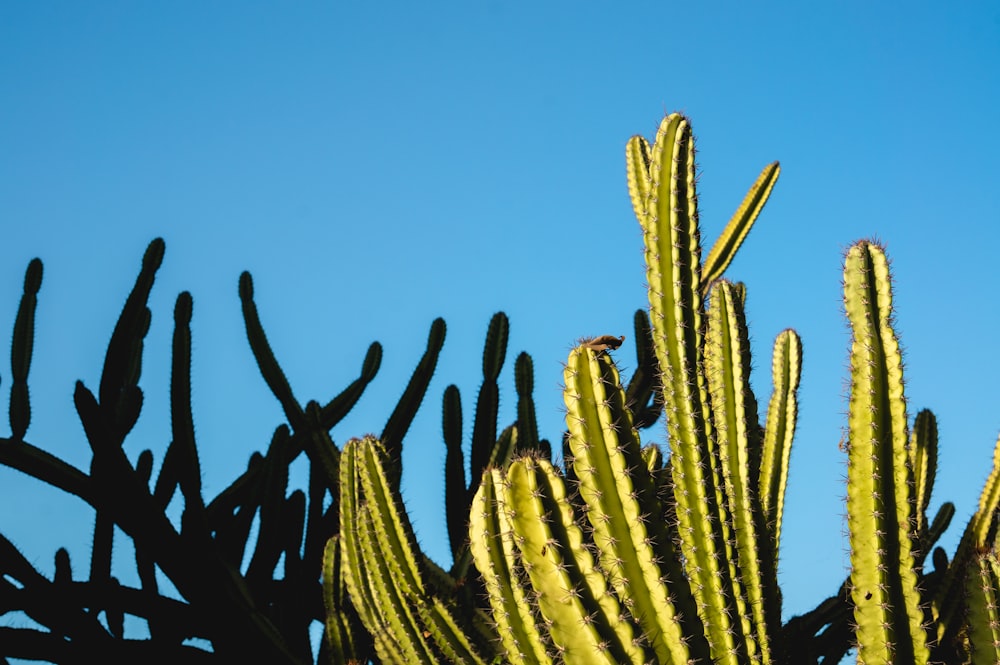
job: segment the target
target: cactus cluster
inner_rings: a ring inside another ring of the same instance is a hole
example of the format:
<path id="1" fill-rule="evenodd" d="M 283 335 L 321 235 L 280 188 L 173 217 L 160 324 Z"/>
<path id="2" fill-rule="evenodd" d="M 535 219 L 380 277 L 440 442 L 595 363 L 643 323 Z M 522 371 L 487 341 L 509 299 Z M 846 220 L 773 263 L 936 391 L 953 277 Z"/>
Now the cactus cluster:
<path id="1" fill-rule="evenodd" d="M 343 649 L 326 641 L 316 655 L 310 627 L 326 619 L 321 582 L 327 541 L 339 531 L 338 501 L 340 451 L 330 442 L 329 431 L 354 407 L 380 368 L 383 348 L 374 342 L 364 356 L 359 376 L 331 400 L 300 405 L 267 341 L 254 299 L 251 275 L 240 276 L 239 291 L 249 344 L 263 377 L 283 408 L 288 423 L 276 427 L 265 453 L 253 453 L 245 470 L 214 498 L 204 497 L 190 398 L 192 296 L 181 292 L 175 302 L 170 385 L 171 441 L 155 474 L 153 451 L 146 449 L 130 460 L 123 448 L 144 404 L 141 382 L 144 341 L 152 317 L 147 302 L 166 247 L 158 238 L 149 245 L 138 277 L 113 331 L 96 394 L 80 380 L 73 397 L 93 457 L 88 471 L 76 468 L 27 440 L 31 416 L 28 382 L 42 265 L 38 258 L 30 262 L 14 327 L 9 421 L 12 436 L 0 439 L 0 462 L 82 499 L 95 510 L 94 536 L 88 570 L 75 572 L 66 548 L 55 552 L 55 576 L 49 580 L 7 539 L 0 535 L 0 614 L 23 612 L 30 625 L 0 627 L 0 663 L 7 657 L 64 662 L 130 661 L 141 662 L 266 662 L 296 664 L 327 661 Z M 380 434 L 388 455 L 398 456 L 403 438 L 425 394 L 443 341 L 446 326 L 440 318 L 432 325 L 427 350 Z M 134 544 L 136 588 L 119 581 L 123 571 L 112 570 L 112 540 L 115 526 Z M 372 640 L 350 608 L 340 616 L 355 654 L 369 654 Z M 306 452 L 310 476 L 307 489 L 288 488 L 289 465 Z M 166 509 L 178 491 L 184 502 L 179 524 L 171 520 Z M 145 622 L 148 634 L 126 635 L 126 614 Z M 210 643 L 210 650 L 190 642 L 191 638 Z M 164 577 L 177 592 L 161 588 Z"/>
<path id="2" fill-rule="evenodd" d="M 32 419 L 28 381 L 42 264 L 29 263 L 13 335 L 8 438 L 0 439 L 0 462 L 82 499 L 96 510 L 89 574 L 74 575 L 66 549 L 55 553 L 55 575 L 49 580 L 8 540 L 0 536 L 0 613 L 23 612 L 38 628 L 0 627 L 0 656 L 64 662 L 129 659 L 146 662 L 411 663 L 688 663 L 833 665 L 854 648 L 861 663 L 1000 663 L 1000 561 L 997 527 L 1000 504 L 1000 440 L 981 500 L 952 558 L 935 545 L 956 511 L 945 502 L 932 519 L 927 515 L 937 462 L 937 426 L 930 410 L 908 417 L 888 264 L 881 246 L 867 241 L 852 245 L 844 261 L 844 306 L 851 328 L 847 503 L 852 571 L 837 591 L 811 611 L 783 622 L 777 568 L 786 481 L 795 426 L 803 344 L 792 329 L 776 336 L 772 364 L 773 391 L 763 415 L 751 388 L 745 287 L 722 276 L 766 202 L 779 175 L 778 163 L 766 166 L 704 260 L 701 255 L 693 134 L 688 119 L 675 113 L 663 119 L 653 143 L 636 136 L 626 146 L 628 187 L 644 241 L 649 310 L 634 315 L 636 369 L 626 384 L 613 357 L 622 337 L 584 338 L 569 354 L 563 374 L 566 421 L 560 466 L 535 422 L 533 361 L 525 352 L 514 361 L 517 420 L 499 427 L 499 378 L 506 357 L 509 321 L 498 312 L 488 325 L 470 443 L 462 440 L 462 398 L 453 384 L 442 394 L 447 532 L 453 561 L 447 571 L 421 552 L 400 493 L 403 441 L 430 383 L 446 334 L 442 319 L 432 324 L 426 350 L 380 432 L 335 445 L 330 431 L 358 401 L 380 367 L 381 346 L 371 344 L 357 379 L 328 402 L 299 401 L 264 335 L 249 273 L 238 280 L 248 340 L 259 370 L 287 418 L 234 482 L 209 501 L 203 495 L 190 401 L 192 296 L 182 292 L 175 303 L 171 382 L 171 440 L 156 476 L 150 449 L 130 460 L 122 448 L 142 409 L 141 361 L 151 316 L 147 303 L 165 249 L 162 240 L 152 242 L 110 340 L 97 393 L 78 381 L 73 398 L 93 455 L 89 471 L 79 470 L 26 440 Z M 114 527 L 134 541 L 138 589 L 120 583 L 110 562 Z M 309 464 L 308 488 L 289 489 L 288 466 L 304 452 Z M 670 447 L 644 445 L 638 432 L 662 421 Z M 149 635 L 125 637 L 125 614 L 145 620 Z M 185 508 L 175 524 L 166 508 L 179 491 Z M 315 621 L 326 627 L 318 653 L 308 636 Z M 179 599 L 159 589 L 158 570 L 176 587 Z M 211 649 L 190 644 L 190 637 L 209 641 Z"/>

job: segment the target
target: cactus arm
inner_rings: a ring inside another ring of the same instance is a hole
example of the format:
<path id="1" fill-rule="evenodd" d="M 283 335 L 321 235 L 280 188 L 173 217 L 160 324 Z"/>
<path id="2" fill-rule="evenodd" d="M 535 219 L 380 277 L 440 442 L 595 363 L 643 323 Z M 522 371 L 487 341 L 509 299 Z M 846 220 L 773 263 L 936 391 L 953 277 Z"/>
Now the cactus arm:
<path id="1" fill-rule="evenodd" d="M 993 468 L 986 482 L 980 497 L 978 508 L 971 523 L 971 537 L 978 548 L 986 547 L 991 544 L 990 530 L 995 529 L 995 517 L 1000 507 L 1000 438 L 998 438 L 994 453 Z"/>
<path id="2" fill-rule="evenodd" d="M 239 293 L 248 341 L 254 358 L 265 381 L 272 393 L 278 400 L 293 431 L 298 431 L 302 424 L 302 412 L 300 404 L 296 398 L 286 377 L 275 357 L 262 326 L 257 307 L 254 300 L 254 287 L 252 277 L 249 272 L 244 271 L 239 277 Z"/>
<path id="3" fill-rule="evenodd" d="M 852 565 L 851 582 L 860 662 L 870 665 L 881 663 L 926 663 L 929 657 L 911 546 L 909 467 L 907 453 L 907 428 L 900 349 L 891 324 L 892 299 L 888 263 L 881 248 L 862 241 L 849 249 L 844 266 L 844 303 L 852 330 L 847 503 Z"/>
<path id="4" fill-rule="evenodd" d="M 289 476 L 289 470 L 283 454 L 291 437 L 287 425 L 281 425 L 276 429 L 264 460 L 264 475 L 260 503 L 259 520 L 260 528 L 255 548 L 246 572 L 247 583 L 255 591 L 263 588 L 271 578 L 281 556 L 280 529 L 285 516 L 283 511 Z"/>
<path id="5" fill-rule="evenodd" d="M 956 511 L 954 504 L 950 502 L 943 502 L 939 508 L 933 519 L 922 534 L 919 550 L 916 557 L 919 565 L 922 565 L 924 560 L 931 549 L 951 523 Z"/>
<path id="6" fill-rule="evenodd" d="M 539 439 L 533 394 L 534 381 L 533 362 L 531 356 L 525 352 L 520 352 L 515 361 L 515 386 L 518 397 L 517 406 L 517 418 L 518 432 L 520 439 L 519 446 L 524 450 L 539 450 Z"/>
<path id="7" fill-rule="evenodd" d="M 398 488 L 402 471 L 402 440 L 410 426 L 423 399 L 436 367 L 437 362 L 446 334 L 446 326 L 443 319 L 437 318 L 432 323 L 425 352 L 421 358 L 397 405 L 387 421 L 379 438 L 387 452 L 393 485 Z"/>
<path id="8" fill-rule="evenodd" d="M 546 651 L 547 641 L 539 629 L 529 598 L 530 590 L 522 583 L 523 571 L 518 571 L 520 556 L 514 543 L 513 528 L 506 507 L 510 501 L 506 498 L 507 484 L 503 471 L 493 468 L 487 470 L 474 498 L 470 514 L 470 551 L 482 576 L 505 657 L 513 665 L 547 665 L 552 662 Z"/>
<path id="9" fill-rule="evenodd" d="M 908 449 L 913 476 L 914 489 L 912 507 L 915 524 L 915 534 L 918 538 L 927 528 L 927 510 L 936 473 L 938 442 L 938 433 L 936 419 L 931 411 L 924 409 L 917 414 L 910 436 L 910 444 Z"/>
<path id="10" fill-rule="evenodd" d="M 992 469 L 981 493 L 977 510 L 967 524 L 951 562 L 932 601 L 932 610 L 937 622 L 937 635 L 939 643 L 945 643 L 955 636 L 962 626 L 961 615 L 965 570 L 971 563 L 976 551 L 985 549 L 991 545 L 991 530 L 995 528 L 996 517 L 1000 508 L 1000 438 L 999 436 L 994 449 Z"/>
<path id="11" fill-rule="evenodd" d="M 571 352 L 564 372 L 566 416 L 570 447 L 581 496 L 587 504 L 587 515 L 600 556 L 600 561 L 619 597 L 631 603 L 629 611 L 639 622 L 658 659 L 665 663 L 685 663 L 692 659 L 708 659 L 709 653 L 695 603 L 671 538 L 659 517 L 663 512 L 638 439 L 617 371 L 608 355 L 579 346 Z"/>
<path id="12" fill-rule="evenodd" d="M 779 334 L 774 343 L 772 366 L 773 390 L 767 413 L 759 480 L 761 502 L 767 524 L 772 534 L 773 550 L 776 560 L 778 555 L 786 484 L 791 446 L 795 431 L 798 410 L 797 393 L 801 374 L 802 352 L 801 341 L 796 333 L 789 329 Z"/>
<path id="13" fill-rule="evenodd" d="M 166 247 L 162 239 L 156 238 L 149 245 L 143 257 L 141 269 L 134 286 L 127 299 L 109 342 L 99 388 L 99 400 L 102 407 L 111 409 L 128 408 L 124 403 L 129 397 L 130 388 L 134 388 L 141 374 L 141 358 L 144 338 L 149 326 L 150 314 L 147 304 L 156 273 L 161 264 Z M 131 426 L 117 433 L 123 438 Z M 116 413 L 116 421 L 123 416 Z"/>
<path id="14" fill-rule="evenodd" d="M 176 300 L 174 313 L 175 325 L 172 349 L 172 365 L 170 385 L 170 397 L 172 438 L 171 447 L 176 447 L 180 456 L 175 467 L 180 474 L 179 483 L 185 502 L 185 511 L 190 511 L 189 517 L 197 521 L 207 535 L 208 531 L 205 519 L 205 506 L 202 495 L 201 473 L 195 437 L 191 401 L 191 335 L 190 324 L 192 316 L 193 302 L 189 292 L 182 292 Z"/>
<path id="15" fill-rule="evenodd" d="M 636 135 L 627 142 L 626 149 L 626 169 L 629 192 L 635 214 L 640 220 L 644 220 L 648 214 L 647 204 L 650 194 L 651 187 L 650 174 L 650 145 L 644 137 Z"/>
<path id="16" fill-rule="evenodd" d="M 603 574 L 595 567 L 593 557 L 585 545 L 582 531 L 575 521 L 564 483 L 550 463 L 528 457 L 517 460 L 510 465 L 507 476 L 509 486 L 506 497 L 510 502 L 498 508 L 508 510 L 513 523 L 516 542 L 526 571 L 537 594 L 539 607 L 561 659 L 583 665 L 599 664 L 647 663 L 645 651 L 636 645 L 632 626 L 621 619 L 622 607 L 609 591 Z"/>
<path id="17" fill-rule="evenodd" d="M 516 450 L 520 449 L 519 440 L 519 429 L 516 423 L 505 428 L 500 434 L 491 452 L 488 466 L 498 467 L 502 468 L 507 466 L 513 457 Z"/>
<path id="18" fill-rule="evenodd" d="M 509 322 L 504 312 L 497 312 L 490 320 L 484 346 L 482 367 L 483 379 L 477 398 L 473 427 L 470 455 L 470 486 L 468 490 L 469 501 L 474 494 L 489 460 L 497 439 L 497 417 L 499 405 L 499 391 L 497 380 L 505 358 L 509 332 Z M 465 506 L 467 512 L 469 502 Z"/>
<path id="19" fill-rule="evenodd" d="M 361 375 L 322 408 L 322 425 L 328 431 L 334 427 L 354 406 L 358 401 L 370 382 L 374 379 L 380 367 L 382 356 L 382 346 L 377 341 L 370 345 L 362 364 Z"/>
<path id="20" fill-rule="evenodd" d="M 22 296 L 15 321 L 11 350 L 12 383 L 10 396 L 9 417 L 13 440 L 22 441 L 30 424 L 31 410 L 27 380 L 32 356 L 35 314 L 37 303 L 37 294 L 41 285 L 43 269 L 42 262 L 36 258 L 30 262 L 26 271 Z"/>
<path id="21" fill-rule="evenodd" d="M 445 470 L 445 504 L 449 542 L 453 560 L 457 560 L 465 545 L 467 516 L 465 512 L 468 483 L 465 476 L 465 464 L 462 446 L 462 410 L 460 390 L 454 385 L 449 385 L 445 390 L 443 397 L 442 422 L 443 439 L 446 447 Z"/>
<path id="22" fill-rule="evenodd" d="M 773 162 L 764 168 L 710 251 L 704 263 L 702 288 L 704 293 L 712 282 L 721 276 L 732 260 L 768 199 L 780 173 L 780 166 L 778 162 Z"/>
<path id="23" fill-rule="evenodd" d="M 710 297 L 705 355 L 705 369 L 712 398 L 714 423 L 718 439 L 719 462 L 725 486 L 727 503 L 732 522 L 730 531 L 735 542 L 735 560 L 731 561 L 732 593 L 743 622 L 748 656 L 753 662 L 772 663 L 773 636 L 780 626 L 780 599 L 771 541 L 758 495 L 755 469 L 759 467 L 761 445 L 758 428 L 757 404 L 749 384 L 750 363 L 749 336 L 740 299 L 728 281 L 716 281 Z"/>
<path id="24" fill-rule="evenodd" d="M 1000 565 L 995 552 L 984 552 L 976 557 L 968 572 L 966 585 L 968 637 L 971 648 L 971 665 L 997 665 L 1000 661 Z"/>

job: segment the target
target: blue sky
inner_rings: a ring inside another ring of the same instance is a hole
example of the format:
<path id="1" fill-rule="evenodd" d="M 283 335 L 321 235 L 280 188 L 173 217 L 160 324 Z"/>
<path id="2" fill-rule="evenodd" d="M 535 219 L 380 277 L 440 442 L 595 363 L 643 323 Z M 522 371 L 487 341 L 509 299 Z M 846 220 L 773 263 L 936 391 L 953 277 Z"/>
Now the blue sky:
<path id="1" fill-rule="evenodd" d="M 836 590 L 848 566 L 843 508 L 845 457 L 836 447 L 845 423 L 848 333 L 840 296 L 841 257 L 851 241 L 875 236 L 885 242 L 895 270 L 898 330 L 905 350 L 910 414 L 930 406 L 940 419 L 941 457 L 932 511 L 945 499 L 957 503 L 956 521 L 942 542 L 951 551 L 985 480 L 1000 425 L 1000 356 L 992 346 L 1000 315 L 993 282 L 1000 213 L 1000 131 L 1000 8 L 991 2 L 881 4 L 863 3 L 631 3 L 510 2 L 354 3 L 175 2 L 162 4 L 37 2 L 0 4 L 0 330 L 11 330 L 27 262 L 37 255 L 45 262 L 32 373 L 33 423 L 26 439 L 86 470 L 90 453 L 71 403 L 74 380 L 97 386 L 106 343 L 149 240 L 162 235 L 168 248 L 154 291 L 143 378 L 147 406 L 126 447 L 132 457 L 151 447 L 159 460 L 169 438 L 168 387 L 173 301 L 182 289 L 194 294 L 193 400 L 206 494 L 213 496 L 240 472 L 252 450 L 264 449 L 282 414 L 254 366 L 240 318 L 236 279 L 250 269 L 264 326 L 300 400 L 328 400 L 355 377 L 368 344 L 378 339 L 385 351 L 381 373 L 355 412 L 332 432 L 337 442 L 381 428 L 422 352 L 431 320 L 442 315 L 449 326 L 441 363 L 404 450 L 404 494 L 420 539 L 429 555 L 446 564 L 440 396 L 450 382 L 461 387 L 469 437 L 485 329 L 497 309 L 511 316 L 510 350 L 501 381 L 502 426 L 514 420 L 513 359 L 522 349 L 533 355 L 541 435 L 559 439 L 561 363 L 577 337 L 631 333 L 631 315 L 646 303 L 640 231 L 631 212 L 624 175 L 624 142 L 636 132 L 651 136 L 664 112 L 683 111 L 692 119 L 700 151 L 703 238 L 713 240 L 763 165 L 778 158 L 784 169 L 770 202 L 727 274 L 746 283 L 759 400 L 770 395 L 770 345 L 779 330 L 795 327 L 805 345 L 800 418 L 791 464 L 780 564 L 786 615 L 805 611 Z M 80 575 L 87 568 L 92 516 L 80 503 L 6 468 L 0 471 L 0 528 L 48 575 L 56 547 L 67 545 Z M 630 340 L 616 355 L 627 370 L 635 365 Z M 648 442 L 665 442 L 659 426 L 643 433 Z M 129 579 L 128 551 L 116 572 Z M 11 374 L 0 364 L 4 400 Z"/>

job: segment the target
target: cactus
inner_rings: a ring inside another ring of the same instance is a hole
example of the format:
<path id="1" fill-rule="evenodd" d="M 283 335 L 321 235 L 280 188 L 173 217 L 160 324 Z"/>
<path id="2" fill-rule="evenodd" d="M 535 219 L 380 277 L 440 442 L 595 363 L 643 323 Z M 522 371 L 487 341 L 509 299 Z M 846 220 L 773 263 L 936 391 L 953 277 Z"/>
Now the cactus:
<path id="1" fill-rule="evenodd" d="M 403 440 L 424 398 L 446 335 L 443 319 L 432 324 L 425 353 L 380 432 L 336 447 L 330 431 L 358 401 L 381 365 L 381 345 L 371 344 L 356 379 L 330 401 L 302 403 L 295 395 L 265 335 L 248 272 L 239 277 L 239 291 L 248 342 L 262 376 L 286 415 L 264 453 L 253 453 L 244 472 L 209 502 L 203 495 L 190 398 L 192 296 L 182 292 L 175 303 L 170 386 L 171 440 L 155 478 L 152 450 L 129 460 L 122 447 L 143 408 L 142 358 L 152 314 L 147 303 L 165 248 L 161 239 L 151 243 L 110 340 L 96 394 L 79 381 L 73 398 L 94 456 L 86 473 L 25 440 L 31 420 L 28 382 L 42 262 L 29 263 L 13 335 L 9 438 L 0 439 L 0 462 L 84 499 L 96 512 L 88 580 L 76 578 L 66 549 L 56 551 L 54 579 L 48 580 L 8 540 L 0 536 L 0 596 L 46 630 L 0 627 L 0 654 L 65 662 L 104 659 L 160 662 L 391 663 L 834 663 L 855 646 L 863 663 L 998 663 L 1000 440 L 980 503 L 951 559 L 935 544 L 956 512 L 949 502 L 927 519 L 938 448 L 936 420 L 926 409 L 908 423 L 900 354 L 893 326 L 889 265 L 880 246 L 865 241 L 852 246 L 845 259 L 844 303 L 853 330 L 847 448 L 851 574 L 834 595 L 782 626 L 777 564 L 802 357 L 799 336 L 787 329 L 775 339 L 772 364 L 773 390 L 762 425 L 751 386 L 745 286 L 722 276 L 764 206 L 780 173 L 777 163 L 765 167 L 705 260 L 701 259 L 693 138 L 689 120 L 676 114 L 663 119 L 653 145 L 637 136 L 626 150 L 629 192 L 644 238 L 650 310 L 634 316 L 637 367 L 626 387 L 612 356 L 624 338 L 608 335 L 584 340 L 570 352 L 563 375 L 566 422 L 563 469 L 551 462 L 551 445 L 538 434 L 533 397 L 534 365 L 525 352 L 514 363 L 518 421 L 500 430 L 496 415 L 510 322 L 498 312 L 488 328 L 466 476 L 460 397 L 455 385 L 444 392 L 447 523 L 454 564 L 447 573 L 420 552 L 400 492 Z M 133 541 L 140 589 L 119 583 L 110 560 L 115 527 Z M 639 437 L 665 413 L 670 456 Z M 308 487 L 289 488 L 289 465 L 304 452 L 309 462 Z M 147 621 L 150 640 L 126 639 L 126 614 Z M 165 511 L 179 489 L 184 508 L 177 525 Z M 314 655 L 308 629 L 323 620 L 325 638 Z M 157 569 L 178 589 L 180 601 L 159 591 Z M 210 641 L 211 651 L 184 643 L 191 637 Z M 256 515 L 261 526 L 255 543 L 249 536 Z"/>
<path id="2" fill-rule="evenodd" d="M 469 613 L 459 614 L 457 606 L 433 590 L 399 495 L 394 489 L 388 472 L 389 454 L 377 438 L 349 440 L 342 452 L 340 488 L 340 555 L 345 564 L 343 578 L 362 622 L 373 637 L 376 652 L 381 662 L 403 664 L 449 662 L 485 664 L 484 649 L 488 649 L 489 637 L 475 632 L 475 621 L 460 621 Z M 324 577 L 328 588 L 338 583 L 331 572 Z"/>
<path id="3" fill-rule="evenodd" d="M 687 120 L 675 115 L 664 120 L 652 150 L 641 137 L 630 141 L 627 152 L 632 203 L 644 229 L 651 308 L 651 337 L 659 365 L 671 447 L 672 507 L 662 505 L 652 470 L 658 465 L 643 454 L 628 401 L 608 352 L 583 343 L 571 352 L 564 377 L 570 459 L 566 476 L 575 480 L 598 562 L 594 563 L 564 507 L 560 532 L 528 538 L 555 513 L 543 506 L 566 493 L 560 476 L 542 461 L 517 460 L 504 475 L 495 470 L 486 476 L 469 519 L 477 566 L 484 572 L 496 617 L 516 614 L 498 579 L 533 586 L 520 592 L 524 598 L 538 597 L 538 612 L 548 628 L 554 652 L 568 662 L 598 645 L 615 659 L 679 663 L 712 658 L 714 662 L 770 662 L 780 615 L 774 558 L 777 507 L 765 516 L 758 493 L 764 446 L 748 381 L 749 353 L 740 292 L 732 285 L 719 281 L 712 293 L 707 342 L 701 324 L 706 317 L 700 271 L 692 141 Z M 776 429 L 766 472 L 768 485 L 783 489 L 789 432 L 794 430 L 794 394 L 798 362 L 775 362 L 796 367 L 774 405 Z M 720 274 L 760 210 L 777 174 L 777 164 L 766 170 L 713 252 L 714 275 Z M 597 580 L 605 579 L 629 619 L 622 627 L 612 621 L 620 611 Z M 594 624 L 590 647 L 570 641 L 588 637 L 571 628 L 586 620 Z M 574 612 L 565 616 L 552 598 L 576 598 Z M 532 508 L 516 499 L 522 481 L 535 502 Z M 496 525 L 511 523 L 514 550 Z M 771 505 L 780 505 L 780 489 L 769 489 Z M 794 333 L 786 333 L 784 345 L 796 344 Z M 665 514 L 676 515 L 677 525 L 664 523 Z M 636 653 L 633 640 L 648 651 Z M 544 574 L 551 567 L 566 574 Z"/>
<path id="4" fill-rule="evenodd" d="M 663 463 L 656 448 L 642 448 L 609 348 L 583 343 L 571 352 L 564 375 L 567 426 L 565 471 L 529 452 L 505 467 L 487 468 L 470 512 L 471 551 L 483 578 L 505 658 L 514 663 L 591 662 L 834 663 L 854 645 L 863 663 L 966 662 L 998 662 L 995 647 L 997 568 L 994 545 L 1000 489 L 1000 441 L 994 470 L 953 561 L 936 549 L 931 572 L 923 569 L 929 552 L 954 515 L 954 505 L 945 502 L 932 521 L 926 516 L 936 468 L 937 434 L 933 413 L 921 410 L 910 429 L 907 419 L 900 356 L 891 321 L 891 290 L 887 262 L 879 246 L 862 242 L 851 248 L 845 262 L 845 305 L 852 328 L 848 503 L 853 572 L 838 592 L 805 615 L 780 623 L 780 595 L 776 573 L 790 446 L 794 434 L 802 350 L 798 336 L 789 329 L 776 338 L 772 366 L 774 388 L 764 426 L 758 423 L 757 403 L 749 386 L 749 346 L 744 314 L 746 288 L 719 278 L 773 187 L 777 164 L 765 169 L 705 263 L 701 264 L 691 131 L 687 119 L 674 114 L 663 121 L 653 147 L 638 137 L 627 148 L 630 194 L 645 237 L 652 343 L 659 369 L 671 456 Z"/>
<path id="5" fill-rule="evenodd" d="M 911 662 L 917 665 L 928 662 L 929 654 L 913 553 L 913 509 L 912 463 L 907 450 L 907 422 L 903 386 L 901 351 L 891 326 L 892 304 L 887 261 L 883 252 L 873 244 L 862 242 L 853 246 L 846 256 L 844 272 L 844 301 L 852 331 L 847 508 L 851 550 L 851 589 L 860 662 L 871 663 Z"/>
<path id="6" fill-rule="evenodd" d="M 140 273 L 113 330 L 96 394 L 79 381 L 73 397 L 94 457 L 88 471 L 77 469 L 26 440 L 31 414 L 27 386 L 43 263 L 36 258 L 29 264 L 13 333 L 9 438 L 0 438 L 0 462 L 82 499 L 96 510 L 90 569 L 75 577 L 66 549 L 56 551 L 54 579 L 48 581 L 8 540 L 0 538 L 0 570 L 6 611 L 26 611 L 42 629 L 0 628 L 0 655 L 59 661 L 242 662 L 365 662 L 372 653 L 371 640 L 343 587 L 320 587 L 323 571 L 342 568 L 323 548 L 340 527 L 337 501 L 325 508 L 326 495 L 339 496 L 340 454 L 328 433 L 360 399 L 380 367 L 381 345 L 373 343 L 362 361 L 360 375 L 331 401 L 299 405 L 263 332 L 249 274 L 241 275 L 239 288 L 250 347 L 266 382 L 280 402 L 290 425 L 277 427 L 266 455 L 253 454 L 245 472 L 209 501 L 203 494 L 190 396 L 192 296 L 181 292 L 175 304 L 170 385 L 171 441 L 154 476 L 154 453 L 143 449 L 133 464 L 122 448 L 141 411 L 144 396 L 141 386 L 144 343 L 152 315 L 147 304 L 166 246 L 156 238 L 145 252 Z M 444 322 L 433 324 L 428 349 L 406 391 L 386 423 L 385 436 L 397 450 L 428 385 L 444 335 Z M 140 588 L 119 583 L 112 567 L 112 535 L 116 526 L 133 542 Z M 288 487 L 288 467 L 304 450 L 309 458 L 309 485 L 305 491 Z M 309 626 L 326 615 L 330 635 L 336 624 L 337 647 L 325 641 L 315 655 Z M 126 614 L 146 621 L 151 639 L 139 641 L 126 635 Z M 167 516 L 167 507 L 179 489 L 184 509 L 177 524 Z M 178 590 L 180 601 L 160 588 L 157 570 Z M 189 637 L 209 641 L 210 650 L 184 643 Z M 251 539 L 251 525 L 258 514 L 261 529 L 255 541 Z M 246 553 L 251 561 L 245 574 L 239 572 Z"/>

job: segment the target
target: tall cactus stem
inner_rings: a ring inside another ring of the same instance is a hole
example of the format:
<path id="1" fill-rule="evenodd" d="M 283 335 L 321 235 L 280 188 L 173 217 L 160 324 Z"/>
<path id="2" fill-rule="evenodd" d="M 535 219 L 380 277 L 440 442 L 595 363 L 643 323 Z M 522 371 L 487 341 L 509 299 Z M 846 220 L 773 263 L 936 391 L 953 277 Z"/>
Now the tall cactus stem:
<path id="1" fill-rule="evenodd" d="M 702 312 L 699 235 L 695 183 L 694 140 L 688 120 L 676 113 L 662 120 L 651 154 L 648 185 L 639 189 L 649 193 L 639 216 L 644 238 L 649 300 L 655 353 L 659 362 L 672 460 L 672 469 L 679 532 L 683 555 L 714 656 L 727 663 L 738 656 L 741 646 L 730 603 L 720 584 L 729 571 L 719 558 L 724 555 L 723 516 L 719 470 L 711 452 L 714 443 L 706 384 L 702 368 Z"/>
<path id="2" fill-rule="evenodd" d="M 31 416 L 30 400 L 27 381 L 32 357 L 35 315 L 37 303 L 37 294 L 41 285 L 43 269 L 42 262 L 36 258 L 30 262 L 26 271 L 22 296 L 15 321 L 11 351 L 12 382 L 9 409 L 9 417 L 13 440 L 22 440 L 30 424 Z"/>
<path id="3" fill-rule="evenodd" d="M 711 291 L 707 330 L 705 370 L 713 403 L 713 415 L 728 512 L 732 520 L 732 536 L 735 540 L 735 556 L 730 565 L 733 585 L 732 594 L 742 618 L 750 661 L 772 663 L 772 645 L 781 620 L 780 597 L 777 591 L 777 574 L 770 535 L 761 506 L 755 469 L 759 468 L 762 448 L 758 423 L 757 404 L 749 384 L 750 364 L 749 335 L 744 316 L 742 302 L 729 282 L 720 279 Z"/>
<path id="4" fill-rule="evenodd" d="M 114 329 L 108 346 L 99 389 L 99 401 L 103 408 L 115 408 L 125 395 L 127 388 L 136 384 L 140 378 L 143 340 L 149 327 L 150 313 L 146 305 L 152 288 L 156 272 L 161 265 L 165 250 L 165 244 L 162 239 L 156 238 L 149 245 L 143 257 L 141 269 L 134 286 L 128 297 Z"/>
<path id="5" fill-rule="evenodd" d="M 469 499 L 474 495 L 476 488 L 475 484 L 479 482 L 486 467 L 497 439 L 497 418 L 499 406 L 499 390 L 497 382 L 505 357 L 509 334 L 509 322 L 504 312 L 497 312 L 491 319 L 488 327 L 483 354 L 483 380 L 478 394 L 474 419 L 470 456 L 470 478 Z"/>
<path id="6" fill-rule="evenodd" d="M 1000 437 L 998 437 L 993 454 L 992 468 L 981 493 L 977 509 L 967 524 L 945 575 L 932 600 L 932 611 L 937 624 L 936 636 L 939 643 L 946 644 L 953 640 L 963 628 L 961 613 L 964 595 L 964 578 L 967 568 L 972 565 L 976 552 L 989 549 L 996 534 L 1000 502 Z"/>
<path id="7" fill-rule="evenodd" d="M 862 241 L 849 249 L 844 266 L 844 303 L 852 329 L 847 506 L 852 561 L 851 586 L 859 661 L 871 665 L 897 663 L 926 663 L 929 657 L 911 543 L 910 469 L 907 448 L 907 424 L 900 349 L 892 326 L 892 300 L 889 266 L 881 247 Z"/>
<path id="8" fill-rule="evenodd" d="M 453 560 L 458 559 L 460 552 L 465 545 L 467 532 L 468 486 L 465 475 L 465 464 L 462 446 L 462 411 L 460 390 L 455 386 L 450 384 L 445 390 L 443 398 L 442 431 L 446 449 L 445 468 L 445 506 L 447 514 L 447 526 L 451 551 Z"/>
<path id="9" fill-rule="evenodd" d="M 254 297 L 254 287 L 251 273 L 244 271 L 239 277 L 239 295 L 241 302 L 247 337 L 253 354 L 263 378 L 273 394 L 278 400 L 293 431 L 298 431 L 302 425 L 302 412 L 300 404 L 294 395 L 290 385 L 276 358 L 263 329 Z"/>
<path id="10" fill-rule="evenodd" d="M 774 557 L 778 557 L 785 494 L 792 441 L 795 433 L 798 409 L 797 392 L 801 375 L 802 349 L 800 337 L 791 329 L 779 333 L 774 343 L 772 359 L 772 373 L 773 391 L 768 407 L 764 436 L 759 483 L 762 509 L 769 529 L 772 535 Z"/>
<path id="11" fill-rule="evenodd" d="M 192 315 L 193 301 L 189 292 L 182 292 L 177 299 L 174 312 L 175 326 L 174 331 L 170 390 L 171 404 L 172 447 L 176 446 L 181 455 L 178 469 L 181 473 L 180 486 L 185 499 L 185 509 L 190 511 L 199 521 L 204 521 L 204 507 L 201 484 L 201 474 L 195 439 L 191 402 L 191 337 L 190 324 Z"/>

